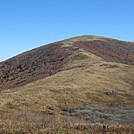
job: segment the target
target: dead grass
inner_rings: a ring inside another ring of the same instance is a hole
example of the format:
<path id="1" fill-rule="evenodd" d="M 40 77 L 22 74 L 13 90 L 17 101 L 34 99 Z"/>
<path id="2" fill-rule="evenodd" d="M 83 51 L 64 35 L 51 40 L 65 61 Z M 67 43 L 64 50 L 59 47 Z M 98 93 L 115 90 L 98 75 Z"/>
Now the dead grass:
<path id="1" fill-rule="evenodd" d="M 134 88 L 132 84 L 134 80 L 133 78 L 134 74 L 134 68 L 131 66 L 115 63 L 107 63 L 106 61 L 107 66 L 103 66 L 105 62 L 91 62 L 89 64 L 87 59 L 80 62 L 76 61 L 70 64 L 70 63 L 66 66 L 67 70 L 46 78 L 26 85 L 22 87 L 10 90 L 0 91 L 0 99 L 1 103 L 0 105 L 0 109 L 5 109 L 8 111 L 18 109 L 24 109 L 27 107 L 33 110 L 45 110 L 49 106 L 63 107 L 66 106 L 95 103 L 95 104 L 104 105 L 117 104 L 115 105 L 128 104 L 133 104 L 133 101 L 125 94 L 134 94 Z M 115 96 L 110 96 L 105 93 L 112 89 L 117 89 L 119 93 Z M 116 68 L 112 68 L 108 66 L 115 66 L 116 64 Z"/>
<path id="2" fill-rule="evenodd" d="M 132 97 L 134 94 L 134 67 L 132 66 L 117 63 L 105 62 L 101 59 L 94 55 L 89 53 L 85 53 L 82 51 L 85 57 L 79 60 L 70 60 L 64 67 L 66 70 L 41 80 L 39 80 L 21 87 L 9 90 L 0 91 L 0 117 L 3 121 L 8 120 L 12 121 L 13 120 L 18 120 L 24 121 L 29 120 L 34 121 L 32 120 L 38 121 L 42 119 L 42 114 L 37 114 L 39 113 L 48 114 L 52 114 L 57 112 L 60 113 L 61 109 L 65 107 L 77 106 L 85 104 L 95 104 L 106 107 L 121 106 L 121 105 L 126 106 L 133 105 L 133 101 Z M 78 133 L 76 132 L 83 133 L 87 133 L 90 127 L 84 126 L 69 128 L 65 128 L 60 126 L 49 129 L 49 127 L 38 129 L 37 128 L 43 125 L 37 125 L 31 124 L 31 126 L 24 124 L 19 124 L 18 122 L 18 127 L 12 126 L 12 123 L 7 126 L 1 123 L 1 128 L 5 127 L 5 129 L 0 129 L 0 132 L 6 132 L 7 134 L 11 132 L 15 134 L 14 129 L 17 129 L 18 133 L 22 133 L 23 130 L 27 133 L 45 133 L 49 132 L 56 133 Z M 105 94 L 111 90 L 115 89 L 119 92 L 115 95 L 111 95 Z M 54 119 L 60 124 L 60 114 Z M 91 131 L 90 133 L 99 132 L 94 131 L 97 128 L 93 127 L 93 132 Z M 114 132 L 114 127 L 109 133 L 112 131 Z M 124 134 L 126 128 L 123 128 Z M 52 121 L 52 124 L 55 124 L 54 121 Z M 36 116 L 38 118 L 33 118 Z M 32 128 L 35 127 L 35 129 Z"/>
<path id="3" fill-rule="evenodd" d="M 133 126 L 123 126 L 116 124 L 110 124 L 108 125 L 108 129 L 105 130 L 103 127 L 103 124 L 98 124 L 84 123 L 79 122 L 79 124 L 71 124 L 66 122 L 66 124 L 60 124 L 54 123 L 53 125 L 50 123 L 46 122 L 42 123 L 38 123 L 22 122 L 16 122 L 6 121 L 2 123 L 0 123 L 0 134 L 34 134 L 32 133 L 41 134 L 105 134 L 113 134 L 117 133 L 124 134 L 132 134 L 134 133 L 134 129 Z"/>

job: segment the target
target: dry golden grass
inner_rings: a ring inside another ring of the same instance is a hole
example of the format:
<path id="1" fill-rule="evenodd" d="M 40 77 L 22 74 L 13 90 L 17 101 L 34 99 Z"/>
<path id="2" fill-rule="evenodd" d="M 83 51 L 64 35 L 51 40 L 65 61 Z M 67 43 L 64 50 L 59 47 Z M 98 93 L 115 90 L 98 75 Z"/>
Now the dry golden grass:
<path id="1" fill-rule="evenodd" d="M 79 52 L 74 53 L 70 59 L 70 61 L 64 66 L 65 70 L 54 75 L 34 82 L 18 88 L 2 91 L 0 93 L 0 119 L 5 120 L 18 120 L 18 118 L 26 121 L 29 120 L 42 120 L 38 118 L 42 118 L 42 114 L 46 115 L 52 111 L 53 108 L 57 113 L 55 119 L 58 125 L 60 123 L 61 113 L 61 109 L 65 107 L 77 106 L 84 104 L 96 104 L 104 107 L 111 106 L 109 107 L 121 105 L 126 106 L 133 105 L 134 99 L 134 71 L 134 67 L 129 65 L 122 64 L 110 62 L 105 62 L 100 58 L 90 53 L 85 52 L 82 50 L 78 50 Z M 80 56 L 79 58 L 75 58 L 76 54 Z M 38 116 L 35 119 L 34 116 Z"/>
<path id="2" fill-rule="evenodd" d="M 134 67 L 132 66 L 116 63 L 105 62 L 100 60 L 96 61 L 95 62 L 94 58 L 89 57 L 89 59 L 70 61 L 65 67 L 67 70 L 58 73 L 52 76 L 46 78 L 26 85 L 22 87 L 10 90 L 0 91 L 0 99 L 1 103 L 0 105 L 0 109 L 8 110 L 22 109 L 28 107 L 33 110 L 44 110 L 52 106 L 60 107 L 83 104 L 88 104 L 92 103 L 101 105 L 105 105 L 132 104 L 133 102 L 129 96 L 130 95 L 134 95 Z M 106 93 L 113 89 L 116 89 L 118 93 L 112 96 L 107 95 Z M 91 61 L 92 58 L 94 61 Z"/>
<path id="3" fill-rule="evenodd" d="M 119 134 L 132 134 L 134 133 L 134 129 L 132 125 L 128 126 L 123 126 L 116 124 L 109 124 L 108 129 L 104 129 L 103 126 L 104 125 L 99 123 L 93 124 L 86 123 L 84 124 L 72 124 L 74 125 L 68 124 L 60 124 L 56 125 L 54 121 L 53 125 L 45 122 L 36 124 L 38 123 L 22 122 L 24 123 L 10 121 L 6 121 L 2 123 L 0 123 L 0 134 Z"/>

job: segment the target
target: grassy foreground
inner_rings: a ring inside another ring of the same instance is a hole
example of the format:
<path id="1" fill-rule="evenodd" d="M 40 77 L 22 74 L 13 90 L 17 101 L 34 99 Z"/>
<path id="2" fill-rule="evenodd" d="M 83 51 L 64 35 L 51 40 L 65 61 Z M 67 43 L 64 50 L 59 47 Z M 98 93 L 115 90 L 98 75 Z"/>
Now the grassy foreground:
<path id="1" fill-rule="evenodd" d="M 130 126 L 123 126 L 116 124 L 112 124 L 108 126 L 108 129 L 104 129 L 102 124 L 91 124 L 87 123 L 83 124 L 79 123 L 80 124 L 72 124 L 68 123 L 64 124 L 60 124 L 56 122 L 52 124 L 51 122 L 46 122 L 38 124 L 26 122 L 16 122 L 6 121 L 8 122 L 0 123 L 0 134 L 105 134 L 133 134 L 134 132 L 134 126 L 128 125 Z"/>

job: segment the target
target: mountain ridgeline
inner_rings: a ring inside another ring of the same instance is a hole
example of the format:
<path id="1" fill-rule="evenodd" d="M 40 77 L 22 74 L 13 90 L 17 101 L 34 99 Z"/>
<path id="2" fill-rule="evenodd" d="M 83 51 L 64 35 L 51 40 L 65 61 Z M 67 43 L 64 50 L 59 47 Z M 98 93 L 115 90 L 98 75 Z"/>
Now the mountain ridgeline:
<path id="1" fill-rule="evenodd" d="M 134 65 L 134 43 L 130 42 L 121 41 L 114 39 L 96 36 L 78 36 L 80 37 L 76 37 L 57 42 L 46 45 L 40 47 L 26 52 L 9 59 L 5 61 L 0 63 L 0 90 L 2 90 L 16 87 L 25 85 L 26 84 L 55 74 L 61 71 L 67 70 L 66 66 L 70 61 L 71 60 L 80 59 L 80 60 L 88 57 L 88 55 L 87 54 L 79 53 L 80 51 L 85 53 L 92 54 L 104 61 L 109 62 L 113 62 L 125 64 L 132 66 Z"/>

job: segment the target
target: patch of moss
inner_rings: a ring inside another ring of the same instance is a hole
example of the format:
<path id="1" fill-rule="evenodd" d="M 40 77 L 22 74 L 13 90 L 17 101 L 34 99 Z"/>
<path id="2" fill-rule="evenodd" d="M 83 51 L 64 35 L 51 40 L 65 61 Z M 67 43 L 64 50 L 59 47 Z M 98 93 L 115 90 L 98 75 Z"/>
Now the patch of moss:
<path id="1" fill-rule="evenodd" d="M 73 52 L 79 49 L 80 48 L 74 47 L 68 47 L 68 50 L 72 52 Z"/>
<path id="2" fill-rule="evenodd" d="M 70 59 L 75 60 L 80 60 L 87 59 L 89 57 L 87 55 L 81 54 L 77 54 L 79 55 L 75 55 Z"/>

